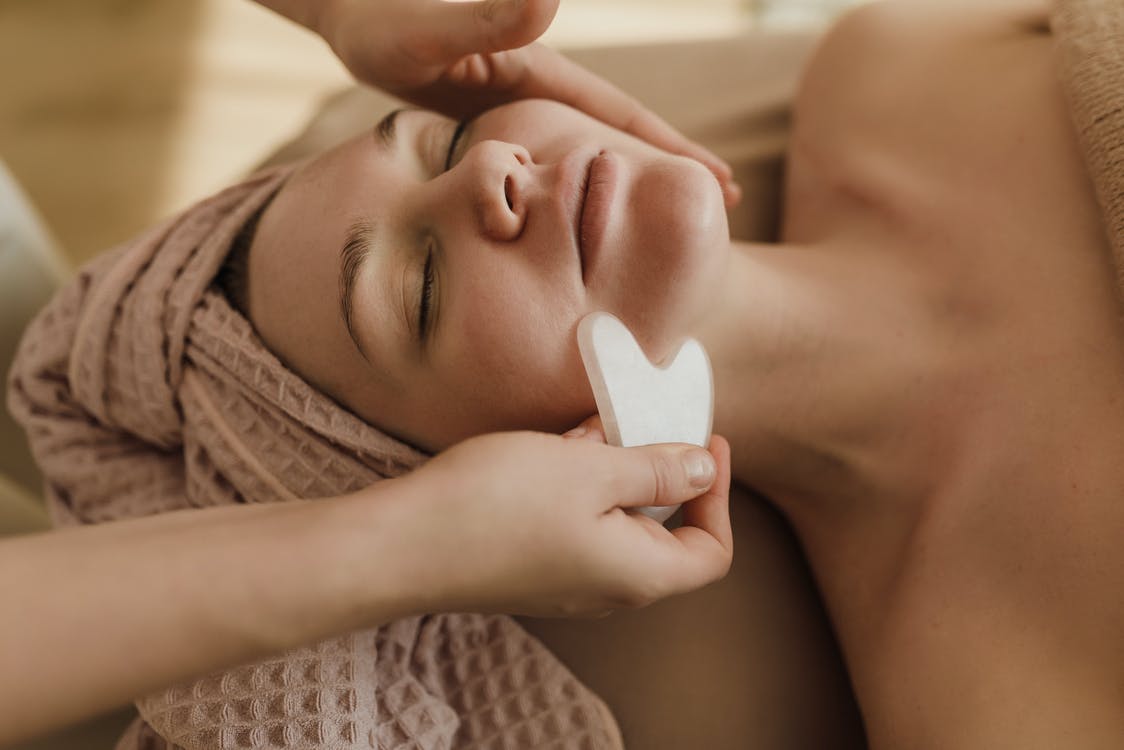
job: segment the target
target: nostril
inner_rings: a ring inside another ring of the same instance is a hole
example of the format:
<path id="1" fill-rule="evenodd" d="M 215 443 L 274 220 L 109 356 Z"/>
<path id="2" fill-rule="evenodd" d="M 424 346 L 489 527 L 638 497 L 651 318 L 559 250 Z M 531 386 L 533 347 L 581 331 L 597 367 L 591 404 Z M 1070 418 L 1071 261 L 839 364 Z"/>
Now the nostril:
<path id="1" fill-rule="evenodd" d="M 512 178 L 509 176 L 505 178 L 504 189 L 506 202 L 509 209 L 513 209 L 513 201 L 511 196 L 511 192 L 513 183 Z"/>

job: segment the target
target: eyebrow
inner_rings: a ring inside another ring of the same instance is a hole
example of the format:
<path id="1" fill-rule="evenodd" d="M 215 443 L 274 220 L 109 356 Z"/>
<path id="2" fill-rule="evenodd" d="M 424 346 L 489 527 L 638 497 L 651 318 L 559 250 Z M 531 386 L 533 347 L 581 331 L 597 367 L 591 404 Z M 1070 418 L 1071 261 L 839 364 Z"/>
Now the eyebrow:
<path id="1" fill-rule="evenodd" d="M 373 223 L 366 221 L 359 221 L 350 225 L 340 252 L 339 300 L 341 316 L 350 337 L 361 355 L 370 362 L 354 326 L 354 312 L 353 308 L 354 290 L 360 267 L 372 251 L 375 229 Z M 373 130 L 376 144 L 383 150 L 394 150 L 397 145 L 397 121 L 400 114 L 412 108 L 400 107 L 386 114 L 375 126 Z"/>
<path id="2" fill-rule="evenodd" d="M 376 125 L 374 129 L 376 140 L 385 150 L 392 150 L 395 148 L 397 135 L 397 122 L 398 116 L 407 108 L 399 108 L 392 111 L 382 118 Z"/>
<path id="3" fill-rule="evenodd" d="M 350 225 L 340 252 L 339 297 L 341 316 L 350 337 L 361 355 L 369 361 L 354 327 L 353 303 L 354 291 L 359 269 L 371 250 L 374 234 L 374 225 L 366 221 L 360 221 Z M 373 128 L 376 143 L 384 150 L 392 150 L 396 147 L 397 133 L 397 118 L 407 108 L 398 108 L 385 115 Z"/>
<path id="4" fill-rule="evenodd" d="M 363 262 L 370 253 L 375 232 L 374 225 L 366 220 L 351 224 L 340 252 L 340 275 L 339 279 L 340 299 L 340 312 L 350 337 L 361 355 L 369 361 L 354 327 L 353 318 L 353 297 L 359 269 Z"/>

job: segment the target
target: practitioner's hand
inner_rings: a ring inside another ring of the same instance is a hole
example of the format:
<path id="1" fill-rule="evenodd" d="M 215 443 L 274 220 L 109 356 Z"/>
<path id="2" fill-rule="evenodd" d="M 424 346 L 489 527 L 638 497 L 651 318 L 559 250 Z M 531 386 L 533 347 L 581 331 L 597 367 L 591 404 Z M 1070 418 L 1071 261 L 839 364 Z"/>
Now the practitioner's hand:
<path id="1" fill-rule="evenodd" d="M 710 169 L 718 179 L 730 207 L 741 197 L 729 166 L 710 151 L 689 140 L 631 96 L 554 51 L 534 42 L 552 22 L 560 0 L 336 0 L 325 3 L 315 18 L 302 19 L 320 33 L 355 77 L 414 103 L 461 119 L 494 106 L 522 98 L 547 98 L 561 101 L 668 151 L 696 158 Z"/>
<path id="2" fill-rule="evenodd" d="M 418 612 L 475 611 L 544 616 L 597 616 L 621 608 L 640 607 L 667 596 L 693 590 L 723 577 L 731 565 L 733 544 L 728 511 L 730 471 L 728 443 L 718 436 L 712 440 L 709 452 L 686 444 L 626 448 L 610 447 L 595 439 L 576 439 L 536 433 L 504 433 L 471 439 L 434 458 L 429 464 L 400 481 L 420 483 L 410 495 L 422 504 L 402 511 L 402 539 L 413 539 L 423 551 L 419 577 L 411 578 L 411 586 L 428 598 L 415 604 Z M 624 512 L 624 508 L 685 503 L 683 525 L 672 532 L 646 516 Z M 700 460 L 698 472 L 693 479 L 689 466 Z"/>

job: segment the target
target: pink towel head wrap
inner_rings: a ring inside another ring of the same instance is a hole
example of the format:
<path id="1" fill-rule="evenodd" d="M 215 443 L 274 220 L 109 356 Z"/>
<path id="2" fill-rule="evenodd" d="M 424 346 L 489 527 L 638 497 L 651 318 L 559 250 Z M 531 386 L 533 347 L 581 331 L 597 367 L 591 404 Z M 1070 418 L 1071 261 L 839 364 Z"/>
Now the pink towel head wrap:
<path id="1" fill-rule="evenodd" d="M 46 479 L 48 500 L 58 523 L 94 523 L 179 509 L 239 502 L 269 502 L 342 494 L 416 468 L 426 456 L 368 425 L 304 382 L 273 356 L 213 282 L 236 235 L 280 187 L 291 169 L 282 166 L 226 190 L 86 266 L 29 327 L 10 377 L 10 411 L 24 424 Z M 540 644 L 508 617 L 461 614 L 414 617 L 312 646 L 139 699 L 140 717 L 117 747 L 256 748 L 620 748 L 618 728 L 607 708 Z"/>
<path id="2" fill-rule="evenodd" d="M 358 489 L 381 477 L 395 476 L 420 464 L 425 456 L 350 415 L 283 366 L 263 345 L 248 322 L 233 309 L 212 283 L 238 231 L 275 193 L 291 170 L 283 167 L 226 190 L 115 253 L 112 265 L 92 284 L 75 336 L 67 374 L 75 397 L 103 424 L 123 430 L 160 449 L 186 447 L 189 488 L 185 502 L 197 506 L 231 502 L 231 492 L 252 502 L 332 495 Z"/>

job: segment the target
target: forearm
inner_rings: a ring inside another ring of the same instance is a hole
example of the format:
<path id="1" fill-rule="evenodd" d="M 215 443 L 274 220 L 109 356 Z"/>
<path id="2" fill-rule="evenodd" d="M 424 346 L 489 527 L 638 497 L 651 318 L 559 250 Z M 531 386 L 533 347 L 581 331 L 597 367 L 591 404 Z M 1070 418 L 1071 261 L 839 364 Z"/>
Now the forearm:
<path id="1" fill-rule="evenodd" d="M 0 702 L 5 719 L 0 722 L 0 746 L 55 726 L 99 713 L 160 687 L 360 627 L 376 625 L 409 614 L 402 583 L 408 577 L 402 549 L 393 547 L 395 524 L 384 511 L 402 490 L 389 480 L 377 486 L 376 497 L 346 498 L 280 505 L 208 509 L 27 537 L 0 543 L 0 596 L 7 616 L 0 618 Z"/>

